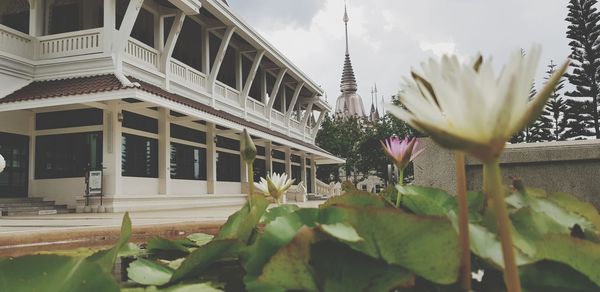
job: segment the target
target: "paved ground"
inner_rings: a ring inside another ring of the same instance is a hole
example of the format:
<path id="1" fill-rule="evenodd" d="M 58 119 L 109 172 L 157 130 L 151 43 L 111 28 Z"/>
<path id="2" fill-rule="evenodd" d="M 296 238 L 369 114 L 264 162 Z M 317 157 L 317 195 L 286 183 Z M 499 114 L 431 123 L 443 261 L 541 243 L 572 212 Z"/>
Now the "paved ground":
<path id="1" fill-rule="evenodd" d="M 21 234 L 30 234 L 34 232 L 62 231 L 79 230 L 88 228 L 119 227 L 124 213 L 105 213 L 103 214 L 66 214 L 37 216 L 15 217 L 0 217 L 0 236 L 18 236 Z M 219 207 L 215 208 L 198 208 L 178 210 L 151 211 L 143 212 L 132 212 L 130 215 L 134 227 L 184 223 L 212 223 L 226 220 L 230 215 L 239 209 L 239 207 Z M 311 201 L 304 203 L 297 204 L 302 207 L 317 207 L 323 201 Z"/>

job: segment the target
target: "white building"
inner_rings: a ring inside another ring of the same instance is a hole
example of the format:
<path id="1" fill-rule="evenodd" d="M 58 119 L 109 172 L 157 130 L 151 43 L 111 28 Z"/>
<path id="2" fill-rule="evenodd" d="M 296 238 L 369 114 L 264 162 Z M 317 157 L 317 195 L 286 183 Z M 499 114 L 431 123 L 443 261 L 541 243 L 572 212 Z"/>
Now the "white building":
<path id="1" fill-rule="evenodd" d="M 239 134 L 245 127 L 255 139 L 259 153 L 255 164 L 256 178 L 270 172 L 286 172 L 298 181 L 305 181 L 310 193 L 315 187 L 317 165 L 344 162 L 313 144 L 321 120 L 331 108 L 323 98 L 322 89 L 231 10 L 225 2 L 214 0 L 14 0 L 0 2 L 0 152 L 7 160 L 8 167 L 0 176 L 0 197 L 39 197 L 75 208 L 83 204 L 85 167 L 103 171 L 104 205 L 111 211 L 207 206 L 242 200 L 247 184 L 239 155 Z"/>

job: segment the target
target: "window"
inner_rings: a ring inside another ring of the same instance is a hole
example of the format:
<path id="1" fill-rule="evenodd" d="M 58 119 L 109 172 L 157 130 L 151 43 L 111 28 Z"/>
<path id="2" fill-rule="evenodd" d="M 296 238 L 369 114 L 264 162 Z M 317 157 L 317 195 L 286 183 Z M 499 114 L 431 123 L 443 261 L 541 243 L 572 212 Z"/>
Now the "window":
<path id="1" fill-rule="evenodd" d="M 202 28 L 197 22 L 188 17 L 185 20 L 178 40 L 173 52 L 173 58 L 174 58 L 186 64 L 199 71 L 203 70 L 202 55 Z M 174 17 L 165 18 L 165 41 L 167 40 Z"/>
<path id="2" fill-rule="evenodd" d="M 131 36 L 132 37 L 153 48 L 154 48 L 154 15 L 145 9 L 141 9 L 139 13 L 135 23 L 132 31 Z"/>
<path id="3" fill-rule="evenodd" d="M 181 144 L 173 143 L 171 145 L 171 179 L 194 180 L 206 180 L 206 149 Z"/>
<path id="4" fill-rule="evenodd" d="M 155 139 L 127 134 L 122 134 L 122 175 L 128 177 L 137 177 L 158 178 L 158 141 Z"/>
<path id="5" fill-rule="evenodd" d="M 217 181 L 230 182 L 240 182 L 241 180 L 240 155 L 222 152 L 218 152 L 217 171 Z"/>
<path id="6" fill-rule="evenodd" d="M 276 159 L 285 160 L 285 153 L 280 151 L 274 150 L 273 149 L 273 153 L 272 157 Z"/>
<path id="7" fill-rule="evenodd" d="M 276 173 L 281 174 L 285 173 L 285 163 L 273 162 L 273 172 Z"/>
<path id="8" fill-rule="evenodd" d="M 204 144 L 206 143 L 206 133 L 202 131 L 192 129 L 174 124 L 171 124 L 171 137 L 173 138 Z"/>
<path id="9" fill-rule="evenodd" d="M 15 0 L 11 1 L 4 1 L 0 6 L 0 24 L 4 25 L 21 32 L 27 34 L 29 33 L 29 4 L 27 0 Z"/>
<path id="10" fill-rule="evenodd" d="M 220 136 L 218 136 L 217 141 L 217 147 L 232 150 L 239 151 L 240 149 L 240 142 L 237 140 L 224 137 Z"/>
<path id="11" fill-rule="evenodd" d="M 254 180 L 255 182 L 259 182 L 261 177 L 267 178 L 266 177 L 266 161 L 262 159 L 256 159 L 253 164 L 254 176 Z"/>
<path id="12" fill-rule="evenodd" d="M 102 169 L 102 132 L 94 132 L 90 133 L 85 133 L 39 136 L 36 137 L 35 177 L 35 179 L 47 179 L 62 178 L 83 177 L 87 168 L 98 170 Z"/>
<path id="13" fill-rule="evenodd" d="M 308 168 L 306 172 L 306 184 L 305 184 L 307 189 L 307 193 L 311 193 L 313 192 L 312 187 L 312 183 L 311 168 Z"/>
<path id="14" fill-rule="evenodd" d="M 87 0 L 83 1 L 71 0 L 49 0 L 48 2 L 48 34 L 56 34 L 102 27 L 103 25 L 103 0 Z"/>
<path id="15" fill-rule="evenodd" d="M 295 185 L 299 184 L 302 180 L 301 175 L 301 167 L 299 166 L 295 166 L 293 164 L 291 168 L 292 172 L 291 178 L 294 179 L 294 185 Z"/>
<path id="16" fill-rule="evenodd" d="M 122 122 L 123 127 L 134 129 L 138 130 L 158 134 L 158 122 L 156 119 L 148 117 L 138 114 L 126 111 L 123 111 L 123 124 Z"/>
<path id="17" fill-rule="evenodd" d="M 297 155 L 291 155 L 291 161 L 295 163 L 300 163 L 301 161 L 301 157 Z"/>
<path id="18" fill-rule="evenodd" d="M 79 109 L 81 110 L 60 111 L 54 112 L 40 113 L 36 114 L 36 130 L 42 130 L 63 128 L 78 127 L 98 125 L 102 125 L 103 121 L 103 111 L 99 109 Z"/>

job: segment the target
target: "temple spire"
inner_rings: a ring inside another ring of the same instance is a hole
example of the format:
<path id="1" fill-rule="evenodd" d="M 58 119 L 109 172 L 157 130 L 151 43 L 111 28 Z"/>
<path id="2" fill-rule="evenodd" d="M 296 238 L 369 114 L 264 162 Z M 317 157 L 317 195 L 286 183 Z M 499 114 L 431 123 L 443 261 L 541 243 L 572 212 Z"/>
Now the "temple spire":
<path id="1" fill-rule="evenodd" d="M 349 55 L 349 50 L 348 31 L 348 27 L 349 17 L 347 11 L 347 5 L 345 0 L 345 3 L 344 16 L 343 20 L 345 24 L 345 31 L 346 49 L 346 55 Z"/>

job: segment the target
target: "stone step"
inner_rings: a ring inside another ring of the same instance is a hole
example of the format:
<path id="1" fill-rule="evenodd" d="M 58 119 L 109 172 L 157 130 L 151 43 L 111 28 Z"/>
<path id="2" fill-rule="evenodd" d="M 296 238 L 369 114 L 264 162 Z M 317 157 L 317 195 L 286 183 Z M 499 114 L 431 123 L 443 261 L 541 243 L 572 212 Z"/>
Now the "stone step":
<path id="1" fill-rule="evenodd" d="M 32 207 L 41 206 L 54 206 L 55 202 L 53 201 L 28 201 L 26 202 L 14 202 L 6 203 L 0 202 L 0 208 L 24 207 L 28 207 L 28 206 Z"/>
<path id="2" fill-rule="evenodd" d="M 0 204 L 7 203 L 29 202 L 38 202 L 43 201 L 43 198 L 36 197 L 34 198 L 28 198 L 30 197 L 25 198 L 21 198 L 13 197 L 15 198 L 10 197 L 12 198 L 0 198 Z"/>
<path id="3" fill-rule="evenodd" d="M 49 205 L 45 205 L 47 206 L 27 206 L 7 207 L 0 207 L 0 211 L 7 211 L 9 212 L 14 211 L 26 211 L 45 210 L 60 209 L 64 209 L 67 207 L 63 205 L 61 206 Z"/>
<path id="4" fill-rule="evenodd" d="M 39 210 L 37 211 L 33 211 L 29 210 L 31 211 L 2 211 L 2 216 L 36 216 L 40 215 Z M 72 209 L 60 208 L 62 209 L 58 209 L 42 210 L 45 211 L 50 211 L 54 210 L 57 212 L 54 214 L 64 214 L 73 213 L 76 211 Z M 45 214 L 48 215 L 50 214 Z"/>

